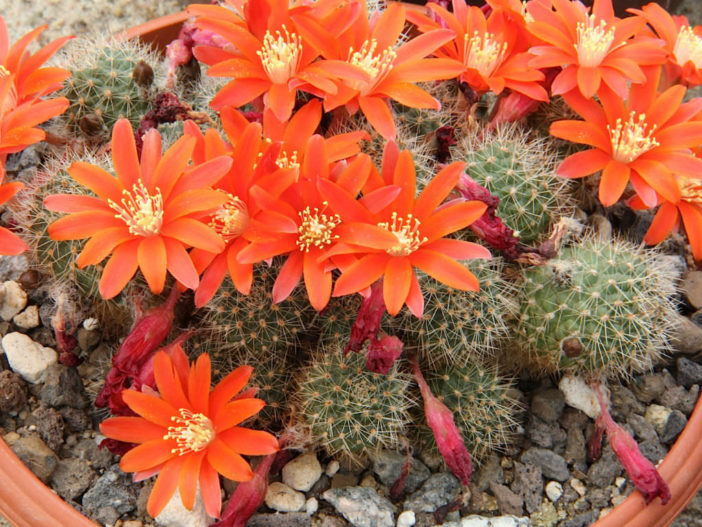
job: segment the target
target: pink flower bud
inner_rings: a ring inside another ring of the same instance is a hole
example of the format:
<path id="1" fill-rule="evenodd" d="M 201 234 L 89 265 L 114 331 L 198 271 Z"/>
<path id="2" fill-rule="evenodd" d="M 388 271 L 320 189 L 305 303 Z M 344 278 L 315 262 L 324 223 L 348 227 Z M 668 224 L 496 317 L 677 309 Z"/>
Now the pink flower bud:
<path id="1" fill-rule="evenodd" d="M 383 293 L 382 279 L 375 282 L 371 287 L 370 295 L 364 299 L 360 308 L 356 319 L 351 329 L 351 333 L 349 342 L 344 350 L 344 356 L 350 351 L 361 351 L 366 340 L 376 338 L 379 331 L 381 322 L 386 311 Z"/>
<path id="2" fill-rule="evenodd" d="M 390 370 L 395 362 L 402 353 L 403 345 L 402 341 L 398 338 L 394 336 L 384 336 L 380 340 L 373 338 L 370 342 L 366 359 L 366 369 L 370 371 L 386 375 Z"/>
<path id="3" fill-rule="evenodd" d="M 447 465 L 456 477 L 465 485 L 469 484 L 472 471 L 471 460 L 463 439 L 455 423 L 453 415 L 446 405 L 433 395 L 420 370 L 417 361 L 413 358 L 412 363 L 414 376 L 424 401 L 424 410 L 427 423 L 432 430 L 439 450 Z"/>

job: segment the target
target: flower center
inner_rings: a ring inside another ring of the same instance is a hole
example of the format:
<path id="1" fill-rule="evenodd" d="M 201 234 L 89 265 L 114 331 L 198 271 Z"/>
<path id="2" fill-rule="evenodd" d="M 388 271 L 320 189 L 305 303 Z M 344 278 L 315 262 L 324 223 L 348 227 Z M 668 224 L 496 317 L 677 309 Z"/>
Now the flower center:
<path id="1" fill-rule="evenodd" d="M 293 151 L 289 157 L 287 152 L 283 150 L 275 161 L 276 165 L 280 168 L 299 168 L 300 165 L 298 159 L 297 155 L 297 151 Z"/>
<path id="2" fill-rule="evenodd" d="M 702 67 L 702 38 L 694 33 L 693 29 L 689 26 L 685 26 L 680 29 L 674 48 L 673 53 L 679 65 L 684 65 L 689 61 L 693 63 L 696 69 Z"/>
<path id="3" fill-rule="evenodd" d="M 262 65 L 270 80 L 275 84 L 284 84 L 297 72 L 302 54 L 302 40 L 294 33 L 289 33 L 286 27 L 282 26 L 283 33 L 276 31 L 276 38 L 267 30 L 263 40 L 263 47 L 257 53 L 261 59 Z"/>
<path id="4" fill-rule="evenodd" d="M 464 64 L 469 68 L 477 70 L 482 77 L 489 77 L 499 66 L 503 60 L 507 50 L 507 43 L 500 44 L 495 38 L 493 34 L 485 32 L 482 36 L 476 30 L 471 38 L 464 34 Z"/>
<path id="5" fill-rule="evenodd" d="M 349 50 L 349 57 L 347 62 L 362 69 L 370 78 L 369 82 L 355 81 L 347 81 L 352 88 L 359 90 L 363 96 L 375 85 L 383 79 L 392 69 L 396 54 L 391 46 L 376 55 L 377 44 L 375 38 L 364 42 L 359 51 L 354 51 L 352 47 Z"/>
<path id="6" fill-rule="evenodd" d="M 180 416 L 172 416 L 170 419 L 179 425 L 168 427 L 168 432 L 162 439 L 175 439 L 177 446 L 170 451 L 174 454 L 183 455 L 188 453 L 202 451 L 215 438 L 216 434 L 211 420 L 205 415 L 198 413 L 194 413 L 187 409 L 183 408 L 178 410 Z"/>
<path id="7" fill-rule="evenodd" d="M 398 217 L 397 213 L 393 212 L 391 218 L 391 222 L 378 223 L 379 226 L 389 231 L 396 236 L 397 243 L 385 251 L 392 256 L 406 256 L 417 250 L 421 244 L 425 243 L 428 239 L 427 237 L 421 238 L 419 231 L 420 221 L 412 216 L 412 214 L 408 214 L 406 218 Z"/>
<path id="8" fill-rule="evenodd" d="M 578 22 L 576 27 L 577 37 L 577 43 L 574 45 L 578 56 L 579 65 L 587 67 L 598 67 L 609 51 L 614 40 L 615 34 L 614 28 L 608 28 L 607 21 L 601 20 L 596 24 L 595 19 L 595 15 L 591 15 L 587 17 L 585 22 Z"/>
<path id="9" fill-rule="evenodd" d="M 615 160 L 626 164 L 630 163 L 646 152 L 659 145 L 653 135 L 657 125 L 649 127 L 645 120 L 645 114 L 640 114 L 636 117 L 636 112 L 632 111 L 627 121 L 623 122 L 621 118 L 617 118 L 614 128 L 607 126 L 609 132 L 612 149 L 612 155 Z"/>
<path id="10" fill-rule="evenodd" d="M 308 205 L 303 211 L 299 212 L 301 223 L 298 229 L 299 236 L 296 243 L 302 252 L 309 252 L 311 246 L 320 248 L 331 244 L 333 240 L 338 239 L 338 235 L 332 235 L 334 229 L 341 221 L 339 215 L 328 216 L 315 207 L 312 212 Z M 327 202 L 323 202 L 325 209 L 328 204 Z"/>
<path id="11" fill-rule="evenodd" d="M 227 242 L 238 237 L 246 230 L 250 219 L 246 203 L 236 196 L 230 195 L 229 200 L 217 209 L 208 224 Z"/>
<path id="12" fill-rule="evenodd" d="M 163 199 L 159 189 L 155 188 L 155 194 L 151 195 L 140 178 L 137 183 L 133 185 L 131 192 L 123 190 L 123 198 L 120 206 L 110 199 L 107 204 L 118 213 L 114 216 L 123 220 L 127 226 L 130 233 L 137 236 L 149 237 L 159 233 L 163 222 Z"/>

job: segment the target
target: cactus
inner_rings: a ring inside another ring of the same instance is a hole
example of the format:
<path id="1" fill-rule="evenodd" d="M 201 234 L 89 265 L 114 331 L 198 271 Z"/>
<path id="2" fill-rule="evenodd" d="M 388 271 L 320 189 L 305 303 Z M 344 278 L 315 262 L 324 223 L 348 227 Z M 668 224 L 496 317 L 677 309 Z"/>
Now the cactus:
<path id="1" fill-rule="evenodd" d="M 315 312 L 309 304 L 304 287 L 299 285 L 286 300 L 277 304 L 273 303 L 271 292 L 279 267 L 277 259 L 272 267 L 260 265 L 255 268 L 252 288 L 248 295 L 241 295 L 229 280 L 225 280 L 218 292 L 205 308 L 204 324 L 212 328 L 218 328 L 222 333 L 227 349 L 246 350 L 253 353 L 264 355 L 291 349 L 297 345 L 302 334 L 310 330 Z"/>
<path id="2" fill-rule="evenodd" d="M 655 360 L 668 349 L 667 337 L 673 328 L 675 308 L 671 298 L 674 271 L 651 251 L 640 248 L 621 240 L 604 241 L 589 235 L 578 243 L 562 249 L 557 257 L 542 266 L 525 269 L 518 331 L 528 366 L 550 372 L 602 373 L 607 376 L 624 375 L 650 368 Z"/>
<path id="3" fill-rule="evenodd" d="M 71 77 L 66 81 L 62 94 L 69 99 L 71 105 L 64 115 L 72 132 L 77 134 L 82 131 L 85 135 L 96 136 L 110 130 L 118 118 L 125 117 L 131 121 L 133 128 L 137 127 L 141 118 L 150 109 L 150 87 L 155 71 L 159 75 L 158 57 L 152 51 L 135 41 L 122 42 L 110 41 L 98 43 L 90 41 L 81 41 L 76 45 L 72 46 L 64 66 L 71 71 Z"/>
<path id="4" fill-rule="evenodd" d="M 537 240 L 547 232 L 551 223 L 564 212 L 568 205 L 565 189 L 567 182 L 555 175 L 557 156 L 546 138 L 533 138 L 517 125 L 498 126 L 495 132 L 480 139 L 468 138 L 463 141 L 462 154 L 467 164 L 467 173 L 478 183 L 500 198 L 497 214 L 507 226 L 513 229 L 523 243 L 529 243 Z"/>
<path id="5" fill-rule="evenodd" d="M 365 355 L 361 353 L 349 353 L 345 358 L 341 352 L 342 346 L 337 345 L 329 348 L 320 348 L 312 362 L 302 374 L 296 396 L 300 415 L 314 438 L 333 456 L 338 454 L 352 462 L 356 462 L 375 449 L 397 447 L 409 417 L 408 409 L 414 404 L 408 393 L 410 380 L 408 375 L 399 372 L 397 362 L 386 376 L 367 371 L 365 367 Z"/>
<path id="6" fill-rule="evenodd" d="M 389 320 L 389 324 L 400 329 L 404 334 L 403 340 L 410 346 L 416 346 L 421 358 L 433 366 L 439 364 L 464 365 L 478 357 L 492 356 L 499 350 L 503 341 L 508 338 L 509 331 L 508 320 L 516 318 L 518 311 L 515 285 L 503 277 L 504 261 L 498 257 L 491 260 L 472 260 L 467 266 L 476 276 L 480 284 L 480 292 L 467 292 L 454 289 L 428 277 L 421 277 L 421 288 L 425 293 L 425 309 L 422 318 L 418 320 L 406 310 L 398 317 Z"/>
<path id="7" fill-rule="evenodd" d="M 511 436 L 515 433 L 521 408 L 518 401 L 511 394 L 512 384 L 499 376 L 495 368 L 489 369 L 475 363 L 470 363 L 460 367 L 448 366 L 427 375 L 427 381 L 434 395 L 442 401 L 453 413 L 455 422 L 474 462 L 478 463 L 492 452 L 500 450 L 510 442 Z M 431 430 L 424 424 L 425 420 L 422 412 L 417 421 L 422 423 L 419 428 L 419 437 L 422 444 L 435 445 Z"/>

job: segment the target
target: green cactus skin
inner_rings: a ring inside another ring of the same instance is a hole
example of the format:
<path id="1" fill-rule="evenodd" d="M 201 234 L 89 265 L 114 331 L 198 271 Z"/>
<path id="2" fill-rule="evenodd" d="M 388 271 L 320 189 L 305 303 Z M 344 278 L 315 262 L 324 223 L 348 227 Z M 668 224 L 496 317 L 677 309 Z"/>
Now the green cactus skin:
<path id="1" fill-rule="evenodd" d="M 324 347 L 332 347 L 339 344 L 342 348 L 349 342 L 351 328 L 356 319 L 358 312 L 363 300 L 361 295 L 355 294 L 336 298 L 331 298 L 329 304 L 320 314 L 317 323 L 320 331 L 319 340 L 319 344 Z"/>
<path id="2" fill-rule="evenodd" d="M 463 366 L 477 357 L 494 356 L 509 336 L 509 319 L 515 319 L 518 313 L 517 293 L 515 285 L 503 277 L 504 261 L 497 257 L 491 260 L 472 260 L 466 265 L 476 276 L 480 284 L 480 290 L 476 292 L 459 291 L 425 276 L 421 276 L 421 287 L 425 294 L 425 308 L 423 316 L 418 320 L 405 309 L 397 318 L 387 320 L 389 324 L 403 333 L 403 339 L 410 348 L 416 347 L 420 357 L 432 366 L 447 364 Z"/>
<path id="3" fill-rule="evenodd" d="M 532 369 L 550 372 L 601 373 L 607 376 L 626 375 L 650 368 L 655 360 L 668 349 L 667 337 L 673 328 L 675 309 L 671 297 L 674 272 L 651 252 L 620 240 L 603 241 L 591 236 L 570 247 L 562 248 L 558 256 L 544 265 L 525 269 L 518 332 L 527 365 Z"/>
<path id="4" fill-rule="evenodd" d="M 376 449 L 397 447 L 409 420 L 409 408 L 414 405 L 408 390 L 410 382 L 409 375 L 399 372 L 397 361 L 387 376 L 367 371 L 365 367 L 365 353 L 350 353 L 344 358 L 340 346 L 329 348 L 320 348 L 312 362 L 302 373 L 296 396 L 300 417 L 304 425 L 309 429 L 314 440 L 320 443 L 331 456 L 338 455 L 352 462 L 357 462 Z"/>
<path id="5" fill-rule="evenodd" d="M 568 183 L 555 175 L 556 156 L 547 139 L 542 138 L 530 139 L 527 132 L 514 125 L 498 128 L 495 133 L 487 136 L 481 140 L 471 139 L 463 142 L 463 158 L 467 163 L 466 171 L 475 181 L 484 186 L 493 194 L 501 199 L 496 213 L 515 233 L 523 243 L 532 243 L 547 234 L 549 227 L 554 220 L 563 213 L 568 204 L 564 186 Z"/>
<path id="6" fill-rule="evenodd" d="M 455 422 L 464 440 L 473 461 L 478 464 L 491 453 L 502 450 L 510 441 L 516 430 L 522 408 L 519 403 L 512 395 L 512 383 L 498 375 L 496 368 L 486 368 L 477 363 L 471 363 L 460 367 L 448 366 L 427 374 L 427 381 L 434 395 L 445 404 L 453 413 Z M 425 418 L 423 412 L 418 412 L 419 436 L 422 443 L 436 450 L 435 442 L 430 429 L 425 424 Z"/>
<path id="7" fill-rule="evenodd" d="M 249 295 L 241 295 L 227 278 L 218 292 L 205 307 L 204 325 L 222 330 L 224 340 L 230 349 L 243 349 L 253 353 L 264 355 L 280 351 L 286 351 L 298 346 L 301 335 L 309 332 L 313 327 L 314 311 L 310 306 L 303 285 L 298 285 L 288 299 L 274 305 L 271 291 L 280 266 L 277 259 L 272 267 L 260 265 L 255 268 L 252 287 Z"/>
<path id="8" fill-rule="evenodd" d="M 142 60 L 156 69 L 157 62 L 152 53 L 134 41 L 123 43 L 109 43 L 103 46 L 94 47 L 84 46 L 83 53 L 74 52 L 66 67 L 71 71 L 71 76 L 65 83 L 62 95 L 68 98 L 71 104 L 64 114 L 72 133 L 80 133 L 80 120 L 87 115 L 93 115 L 99 117 L 109 132 L 118 118 L 128 118 L 135 129 L 144 115 L 150 108 L 149 90 L 138 85 L 132 78 L 133 72 L 138 63 Z"/>

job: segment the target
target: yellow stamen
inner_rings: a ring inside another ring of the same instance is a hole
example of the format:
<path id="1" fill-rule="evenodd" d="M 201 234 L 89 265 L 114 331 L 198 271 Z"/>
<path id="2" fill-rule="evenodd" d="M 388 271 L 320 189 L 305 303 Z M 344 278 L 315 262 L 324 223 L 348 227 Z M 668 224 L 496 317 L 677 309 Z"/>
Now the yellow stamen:
<path id="1" fill-rule="evenodd" d="M 695 203 L 702 206 L 702 186 L 699 181 L 693 180 L 684 176 L 676 175 L 676 179 L 681 192 L 681 200 L 690 203 Z"/>
<path id="2" fill-rule="evenodd" d="M 340 236 L 332 234 L 335 227 L 341 222 L 341 218 L 337 214 L 330 216 L 323 213 L 328 203 L 323 201 L 324 208 L 320 211 L 316 206 L 312 211 L 309 206 L 299 213 L 302 222 L 298 228 L 299 237 L 296 243 L 302 252 L 308 252 L 312 246 L 320 248 L 331 244 L 333 240 L 338 239 Z"/>
<path id="3" fill-rule="evenodd" d="M 159 234 L 163 221 L 163 199 L 159 188 L 155 188 L 155 194 L 151 195 L 140 178 L 137 183 L 133 185 L 131 192 L 123 190 L 123 198 L 120 206 L 112 200 L 108 200 L 108 205 L 118 213 L 114 216 L 123 220 L 128 227 L 130 234 L 147 237 Z"/>
<path id="4" fill-rule="evenodd" d="M 300 62 L 302 54 L 302 40 L 294 33 L 289 33 L 286 27 L 282 26 L 283 33 L 276 31 L 276 38 L 267 30 L 263 40 L 263 47 L 257 53 L 261 59 L 262 65 L 271 82 L 275 84 L 284 84 L 297 72 Z"/>
<path id="5" fill-rule="evenodd" d="M 3 65 L 0 65 L 0 78 L 10 75 L 10 73 L 8 69 Z"/>
<path id="6" fill-rule="evenodd" d="M 599 66 L 604 58 L 609 52 L 615 36 L 615 28 L 608 28 L 607 21 L 601 20 L 597 24 L 595 15 L 591 15 L 586 18 L 586 23 L 578 22 L 576 27 L 577 37 L 577 43 L 574 45 L 577 52 L 579 65 L 587 67 L 594 67 Z"/>
<path id="7" fill-rule="evenodd" d="M 627 121 L 623 122 L 621 118 L 617 119 L 614 129 L 607 125 L 607 130 L 609 131 L 612 150 L 612 156 L 615 160 L 626 164 L 630 163 L 646 152 L 660 145 L 653 136 L 657 125 L 649 126 L 645 120 L 645 114 L 636 115 L 636 112 L 632 111 Z"/>
<path id="8" fill-rule="evenodd" d="M 378 44 L 375 38 L 364 42 L 359 50 L 355 52 L 353 48 L 349 48 L 349 57 L 347 61 L 351 64 L 358 67 L 368 74 L 370 80 L 368 82 L 356 81 L 348 81 L 352 88 L 359 90 L 363 96 L 374 86 L 387 76 L 392 69 L 396 54 L 391 46 L 376 54 Z"/>
<path id="9" fill-rule="evenodd" d="M 392 223 L 388 222 L 378 223 L 378 225 L 394 234 L 397 240 L 397 244 L 387 249 L 386 252 L 392 256 L 406 256 L 417 250 L 420 246 L 429 239 L 420 237 L 419 229 L 420 221 L 409 214 L 404 218 L 398 217 L 397 213 L 393 212 L 391 217 Z"/>
<path id="10" fill-rule="evenodd" d="M 182 455 L 203 450 L 214 439 L 216 435 L 213 424 L 207 416 L 199 413 L 194 413 L 187 409 L 181 408 L 178 410 L 180 417 L 172 415 L 171 420 L 179 424 L 175 426 L 168 427 L 168 432 L 162 439 L 175 439 L 177 447 L 172 449 L 170 453 Z"/>
<path id="11" fill-rule="evenodd" d="M 477 70 L 482 77 L 488 77 L 499 67 L 503 60 L 507 51 L 507 43 L 499 43 L 495 38 L 493 34 L 487 32 L 481 35 L 476 30 L 471 38 L 466 33 L 464 36 L 464 64 L 469 68 Z"/>
<path id="12" fill-rule="evenodd" d="M 673 53 L 679 65 L 683 65 L 691 61 L 697 69 L 702 67 L 702 38 L 694 33 L 693 29 L 688 26 L 683 26 L 680 30 L 675 43 Z"/>
<path id="13" fill-rule="evenodd" d="M 227 242 L 240 236 L 247 228 L 250 219 L 247 206 L 239 197 L 229 194 L 229 200 L 224 204 L 218 208 L 210 220 L 209 225 Z"/>
<path id="14" fill-rule="evenodd" d="M 299 168 L 300 164 L 299 164 L 297 155 L 297 151 L 293 151 L 289 157 L 287 152 L 283 150 L 278 157 L 275 162 L 278 167 L 283 168 Z"/>

